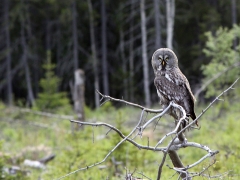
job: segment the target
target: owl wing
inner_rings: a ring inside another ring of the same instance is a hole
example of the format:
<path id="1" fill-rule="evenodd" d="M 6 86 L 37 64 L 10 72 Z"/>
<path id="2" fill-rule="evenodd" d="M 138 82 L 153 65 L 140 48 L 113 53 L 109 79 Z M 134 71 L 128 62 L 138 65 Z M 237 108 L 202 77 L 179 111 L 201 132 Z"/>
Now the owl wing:
<path id="1" fill-rule="evenodd" d="M 185 86 L 187 88 L 187 92 L 188 92 L 193 102 L 197 101 L 196 100 L 191 90 L 190 85 L 187 79 L 184 74 L 183 74 L 179 68 L 176 68 L 174 72 L 170 74 L 170 80 L 171 80 L 176 84 L 181 86 Z"/>
<path id="2" fill-rule="evenodd" d="M 176 70 L 168 74 L 166 72 L 164 76 L 157 76 L 154 81 L 154 83 L 157 89 L 162 96 L 170 101 L 173 101 L 178 104 L 182 106 L 186 111 L 187 115 L 193 119 L 197 118 L 194 112 L 194 103 L 195 99 L 191 91 L 189 83 L 186 77 L 182 74 L 180 70 Z"/>

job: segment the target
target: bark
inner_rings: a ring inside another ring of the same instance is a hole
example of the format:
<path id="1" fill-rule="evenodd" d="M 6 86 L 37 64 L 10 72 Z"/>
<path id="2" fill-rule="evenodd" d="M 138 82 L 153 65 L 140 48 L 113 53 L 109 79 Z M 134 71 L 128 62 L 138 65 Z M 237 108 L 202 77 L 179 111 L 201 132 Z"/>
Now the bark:
<path id="1" fill-rule="evenodd" d="M 231 4 L 232 18 L 232 24 L 234 25 L 235 24 L 236 26 L 237 22 L 236 9 L 236 0 L 231 0 Z M 237 45 L 237 38 L 236 35 L 233 41 L 233 48 L 236 49 Z"/>
<path id="2" fill-rule="evenodd" d="M 9 2 L 8 0 L 4 0 L 4 7 L 5 5 L 4 11 L 5 9 L 4 13 L 5 27 L 6 43 L 7 55 L 6 53 L 7 69 L 7 100 L 7 104 L 11 106 L 12 104 L 13 106 L 12 87 L 12 83 L 11 64 L 12 60 L 11 53 L 11 44 L 10 46 L 11 41 L 9 29 Z"/>
<path id="3" fill-rule="evenodd" d="M 171 49 L 173 49 L 173 44 L 172 46 L 173 40 L 173 35 L 174 25 L 175 9 L 175 0 L 166 0 L 166 8 L 167 24 L 167 47 Z"/>
<path id="4" fill-rule="evenodd" d="M 150 99 L 149 82 L 149 71 L 147 59 L 147 40 L 146 23 L 145 6 L 145 0 L 141 0 L 140 2 L 141 14 L 141 31 L 142 37 L 141 35 L 142 45 L 142 52 L 143 70 L 143 75 L 144 87 L 145 103 L 147 107 L 150 107 L 151 104 Z"/>
<path id="5" fill-rule="evenodd" d="M 184 168 L 184 166 L 181 161 L 176 151 L 169 151 L 168 153 L 171 160 L 174 166 L 174 167 L 179 168 Z M 182 179 L 187 180 L 192 180 L 192 178 L 187 176 L 188 174 L 187 170 L 186 173 L 181 173 L 180 175 Z"/>
<path id="6" fill-rule="evenodd" d="M 76 70 L 74 74 L 75 80 L 74 86 L 73 93 L 74 109 L 78 117 L 78 120 L 83 121 L 85 120 L 84 109 L 85 101 L 84 94 L 85 90 L 84 81 L 85 77 L 84 76 L 84 71 L 79 69 L 77 70 Z"/>
<path id="7" fill-rule="evenodd" d="M 36 38 L 34 36 L 32 32 L 32 22 L 30 18 L 30 10 L 29 6 L 28 6 L 26 16 L 26 20 L 28 25 L 27 28 L 27 35 L 29 38 L 31 42 L 30 46 L 31 48 L 31 52 L 35 52 L 30 54 L 31 58 L 32 59 L 34 63 L 31 64 L 33 64 L 32 68 L 34 72 L 33 77 L 33 82 L 34 82 L 33 86 L 35 94 L 38 94 L 39 92 L 39 66 L 41 66 L 39 62 L 39 58 L 36 52 L 37 52 L 38 46 L 37 48 L 38 43 L 36 42 Z M 28 5 L 29 3 L 29 0 L 27 0 Z M 28 46 L 29 48 L 29 45 Z"/>
<path id="8" fill-rule="evenodd" d="M 128 86 L 126 77 L 127 71 L 127 67 L 125 54 L 124 49 L 125 44 L 124 43 L 124 37 L 122 27 L 120 30 L 120 54 L 122 61 L 123 79 L 124 77 L 123 82 L 123 87 L 124 85 L 123 91 L 124 99 L 126 99 L 127 101 L 128 97 Z"/>
<path id="9" fill-rule="evenodd" d="M 105 95 L 109 95 L 109 88 L 108 71 L 107 54 L 107 45 L 106 28 L 106 19 L 107 21 L 105 5 L 105 0 L 101 0 L 101 29 L 102 47 L 102 64 L 103 82 L 103 91 Z"/>
<path id="10" fill-rule="evenodd" d="M 96 90 L 100 90 L 99 87 L 98 64 L 97 54 L 96 45 L 95 35 L 94 28 L 94 21 L 92 5 L 91 0 L 88 0 L 89 19 L 90 29 L 91 48 L 91 57 L 93 62 L 94 80 L 94 89 Z M 100 106 L 100 99 L 99 94 L 95 92 L 95 106 L 98 107 Z"/>
<path id="11" fill-rule="evenodd" d="M 155 49 L 159 49 L 160 48 L 162 43 L 161 42 L 161 31 L 160 16 L 160 6 L 159 2 L 160 4 L 159 0 L 154 0 L 154 4 L 155 18 Z"/>
<path id="12" fill-rule="evenodd" d="M 21 17 L 21 45 L 23 50 L 23 54 L 22 57 L 24 62 L 25 72 L 26 83 L 27 83 L 28 98 L 30 105 L 34 105 L 35 100 L 33 92 L 31 80 L 31 76 L 28 63 L 28 49 L 27 45 L 26 40 L 24 29 L 25 26 L 23 14 Z M 23 0 L 22 1 L 22 3 L 24 3 Z"/>
<path id="13" fill-rule="evenodd" d="M 60 39 L 61 39 L 61 34 L 60 23 L 58 23 L 57 26 L 57 37 L 56 52 L 56 66 L 57 64 L 56 68 L 56 72 L 57 76 L 60 76 L 60 69 L 58 65 L 60 64 L 61 60 L 61 53 L 62 47 Z"/>
<path id="14" fill-rule="evenodd" d="M 131 17 L 130 26 L 130 32 L 129 53 L 129 61 L 130 77 L 130 82 L 129 87 L 130 101 L 133 102 L 134 100 L 134 54 L 133 45 L 134 41 L 133 32 L 134 22 L 133 18 L 134 12 L 134 0 L 131 0 L 131 12 L 130 19 Z"/>
<path id="15" fill-rule="evenodd" d="M 76 2 L 77 1 L 73 0 L 72 7 L 72 30 L 73 46 L 73 56 L 74 70 L 77 70 L 79 66 L 78 61 L 78 40 L 77 21 L 77 17 Z"/>

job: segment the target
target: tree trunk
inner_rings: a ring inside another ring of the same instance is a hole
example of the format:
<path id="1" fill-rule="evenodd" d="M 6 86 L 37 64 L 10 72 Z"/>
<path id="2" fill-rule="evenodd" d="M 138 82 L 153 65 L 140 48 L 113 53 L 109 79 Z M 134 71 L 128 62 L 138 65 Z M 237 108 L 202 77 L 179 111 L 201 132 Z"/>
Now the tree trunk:
<path id="1" fill-rule="evenodd" d="M 21 43 L 23 51 L 23 53 L 22 57 L 24 62 L 25 70 L 25 74 L 27 86 L 28 95 L 28 99 L 30 103 L 30 105 L 34 105 L 35 100 L 32 88 L 31 78 L 28 62 L 28 48 L 26 42 L 25 34 L 24 29 L 25 25 L 24 22 L 24 18 L 22 14 L 21 19 Z M 23 0 L 22 0 L 22 4 L 24 3 Z"/>
<path id="2" fill-rule="evenodd" d="M 57 37 L 56 52 L 56 72 L 57 76 L 60 76 L 60 69 L 58 65 L 60 64 L 61 60 L 60 61 L 61 57 L 61 52 L 62 48 L 61 39 L 61 32 L 60 23 L 57 23 Z"/>
<path id="3" fill-rule="evenodd" d="M 143 69 L 143 75 L 144 87 L 145 103 L 147 107 L 150 107 L 151 104 L 150 99 L 149 82 L 149 71 L 147 59 L 147 40 L 146 23 L 145 6 L 145 0 L 141 0 L 140 2 L 141 14 L 141 29 L 142 51 Z"/>
<path id="4" fill-rule="evenodd" d="M 129 61 L 130 77 L 130 82 L 129 87 L 130 101 L 133 102 L 134 100 L 134 60 L 133 45 L 134 41 L 133 32 L 134 20 L 133 22 L 134 10 L 134 0 L 131 0 L 131 13 L 130 17 L 131 15 L 130 28 L 130 36 L 129 53 Z"/>
<path id="5" fill-rule="evenodd" d="M 231 0 L 231 5 L 232 9 L 231 7 L 232 15 L 232 25 L 236 25 L 237 23 L 236 8 L 236 0 Z M 237 38 L 236 35 L 233 41 L 233 47 L 236 51 L 237 43 Z"/>
<path id="6" fill-rule="evenodd" d="M 74 109 L 77 114 L 78 118 L 78 120 L 83 121 L 85 120 L 84 109 L 85 100 L 84 95 L 85 88 L 84 85 L 84 79 L 85 79 L 84 75 L 84 71 L 79 69 L 75 71 L 74 76 L 75 81 L 74 86 L 73 93 Z"/>
<path id="7" fill-rule="evenodd" d="M 35 94 L 38 94 L 39 92 L 39 76 L 40 72 L 39 70 L 39 66 L 41 66 L 39 60 L 38 54 L 36 53 L 38 48 L 37 45 L 39 44 L 36 41 L 36 37 L 33 36 L 31 25 L 32 25 L 30 17 L 30 11 L 29 5 L 28 6 L 26 16 L 26 20 L 28 25 L 27 28 L 27 36 L 29 37 L 31 44 L 27 46 L 30 47 L 31 47 L 31 52 L 33 52 L 30 56 L 33 61 L 32 65 L 33 63 L 32 69 L 34 73 L 32 76 L 33 82 L 33 87 Z M 27 0 L 27 3 L 29 4 L 29 1 L 31 0 Z"/>
<path id="8" fill-rule="evenodd" d="M 124 36 L 122 28 L 120 28 L 120 56 L 122 60 L 122 64 L 123 76 L 123 98 L 127 100 L 128 100 L 128 88 L 126 75 L 127 73 L 127 64 L 124 49 Z"/>
<path id="9" fill-rule="evenodd" d="M 184 168 L 184 166 L 181 161 L 181 160 L 178 155 L 176 151 L 171 151 L 171 149 L 168 153 L 169 156 L 172 162 L 174 167 L 179 168 Z M 182 179 L 187 180 L 192 180 L 192 178 L 190 177 L 188 177 L 188 173 L 186 170 L 185 173 L 181 173 L 181 175 L 180 175 Z"/>
<path id="10" fill-rule="evenodd" d="M 5 9 L 4 13 L 5 27 L 6 43 L 7 55 L 6 53 L 7 69 L 7 100 L 7 104 L 11 106 L 12 104 L 13 106 L 12 87 L 12 82 L 11 67 L 11 63 L 12 59 L 11 54 L 11 44 L 10 46 L 11 41 L 10 37 L 9 20 L 9 2 L 8 0 L 4 0 L 4 7 L 5 5 L 4 11 Z"/>
<path id="11" fill-rule="evenodd" d="M 167 47 L 171 49 L 173 49 L 173 44 L 172 46 L 173 40 L 173 33 L 174 25 L 175 9 L 175 0 L 166 0 L 166 8 L 167 24 Z"/>
<path id="12" fill-rule="evenodd" d="M 92 53 L 91 57 L 93 62 L 94 80 L 94 89 L 96 90 L 100 90 L 99 87 L 98 64 L 97 53 L 96 48 L 96 44 L 94 28 L 94 21 L 92 5 L 91 0 L 88 0 L 89 18 L 90 30 L 91 48 Z M 98 107 L 100 106 L 100 99 L 99 94 L 95 92 L 95 106 Z"/>
<path id="13" fill-rule="evenodd" d="M 160 9 L 159 0 L 154 0 L 154 4 L 155 18 L 155 49 L 159 49 L 160 48 L 162 43 L 161 42 L 161 31 L 160 16 Z"/>
<path id="14" fill-rule="evenodd" d="M 106 19 L 107 21 L 105 6 L 105 0 L 101 0 L 101 29 L 102 47 L 102 64 L 103 82 L 103 91 L 105 95 L 109 95 L 109 88 L 108 71 L 107 54 L 107 45 L 106 28 Z"/>
<path id="15" fill-rule="evenodd" d="M 73 56 L 74 66 L 74 70 L 77 70 L 79 66 L 78 61 L 78 38 L 77 23 L 77 15 L 76 6 L 76 2 L 77 1 L 73 0 L 72 7 L 72 30 L 73 46 Z"/>

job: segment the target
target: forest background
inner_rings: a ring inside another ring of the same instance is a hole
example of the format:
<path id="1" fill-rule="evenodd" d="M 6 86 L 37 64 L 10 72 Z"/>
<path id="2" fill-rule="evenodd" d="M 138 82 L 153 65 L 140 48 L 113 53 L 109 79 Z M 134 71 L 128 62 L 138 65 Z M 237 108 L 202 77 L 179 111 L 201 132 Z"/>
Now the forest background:
<path id="1" fill-rule="evenodd" d="M 115 119 L 114 123 L 130 120 L 125 116 L 129 113 L 132 118 L 137 114 L 133 109 L 132 114 L 123 108 L 115 109 L 120 107 L 119 103 L 106 105 L 103 109 L 95 109 L 100 106 L 99 95 L 94 91 L 97 89 L 104 94 L 150 107 L 157 106 L 158 98 L 153 82 L 154 76 L 150 62 L 153 53 L 157 48 L 168 47 L 174 50 L 179 60 L 179 67 L 189 80 L 193 92 L 197 97 L 198 111 L 239 77 L 239 55 L 240 49 L 239 42 L 240 32 L 237 20 L 240 15 L 240 4 L 238 0 L 203 0 L 199 1 L 183 0 L 113 0 L 91 0 L 81 1 L 73 0 L 69 1 L 63 0 L 2 0 L 0 8 L 0 95 L 2 101 L 1 128 L 1 135 L 3 152 L 12 149 L 13 154 L 29 145 L 23 137 L 23 133 L 34 142 L 34 128 L 29 128 L 29 120 L 43 123 L 50 123 L 36 116 L 23 114 L 18 111 L 8 109 L 17 106 L 55 113 L 76 115 L 73 111 L 73 95 L 71 86 L 74 82 L 74 72 L 81 68 L 85 74 L 85 104 L 86 118 L 98 120 L 104 119 L 103 115 L 113 112 L 109 119 Z M 231 120 L 239 120 L 238 103 L 240 92 L 238 83 L 235 90 L 226 97 L 224 103 L 216 107 L 210 119 L 224 119 L 223 113 L 231 114 Z M 68 128 L 70 123 L 63 122 L 63 124 L 57 123 L 59 127 L 51 132 L 53 139 L 49 142 L 44 128 L 38 131 L 42 133 L 32 145 L 46 144 L 52 148 L 60 148 L 58 143 L 56 130 Z M 74 164 L 71 159 L 69 167 L 66 171 L 61 166 L 58 170 L 50 172 L 51 177 L 55 177 L 60 172 L 69 172 L 74 169 Z M 17 126 L 17 132 L 12 124 L 16 119 L 26 125 Z M 72 137 L 68 135 L 61 138 L 61 144 L 64 140 L 69 142 Z M 73 154 L 78 152 L 76 142 L 72 142 L 74 147 Z M 223 145 L 227 153 L 238 156 Z M 49 127 L 55 126 L 55 121 L 51 120 Z M 61 160 L 67 162 L 66 153 Z M 91 136 L 86 127 L 86 137 Z M 236 102 L 234 109 L 229 105 Z M 17 141 L 14 146 L 9 145 Z M 232 129 L 234 123 L 230 122 Z M 29 133 L 25 132 L 28 127 Z M 222 121 L 229 124 L 229 121 Z M 38 154 L 35 158 L 40 158 Z"/>

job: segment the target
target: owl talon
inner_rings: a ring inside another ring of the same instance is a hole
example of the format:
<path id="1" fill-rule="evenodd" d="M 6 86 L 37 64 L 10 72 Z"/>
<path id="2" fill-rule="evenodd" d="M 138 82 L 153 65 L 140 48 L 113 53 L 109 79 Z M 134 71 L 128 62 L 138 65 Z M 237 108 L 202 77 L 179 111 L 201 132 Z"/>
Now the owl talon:
<path id="1" fill-rule="evenodd" d="M 187 143 L 188 142 L 187 139 L 186 137 L 182 143 L 183 148 Z"/>
<path id="2" fill-rule="evenodd" d="M 138 135 L 142 138 L 143 131 L 143 127 L 142 126 L 137 128 L 139 130 L 137 135 Z"/>
<path id="3" fill-rule="evenodd" d="M 186 143 L 187 144 L 188 141 L 187 138 L 183 138 L 185 139 L 183 141 L 178 138 L 177 137 L 174 141 L 175 146 L 176 145 L 181 144 L 183 147 Z"/>

